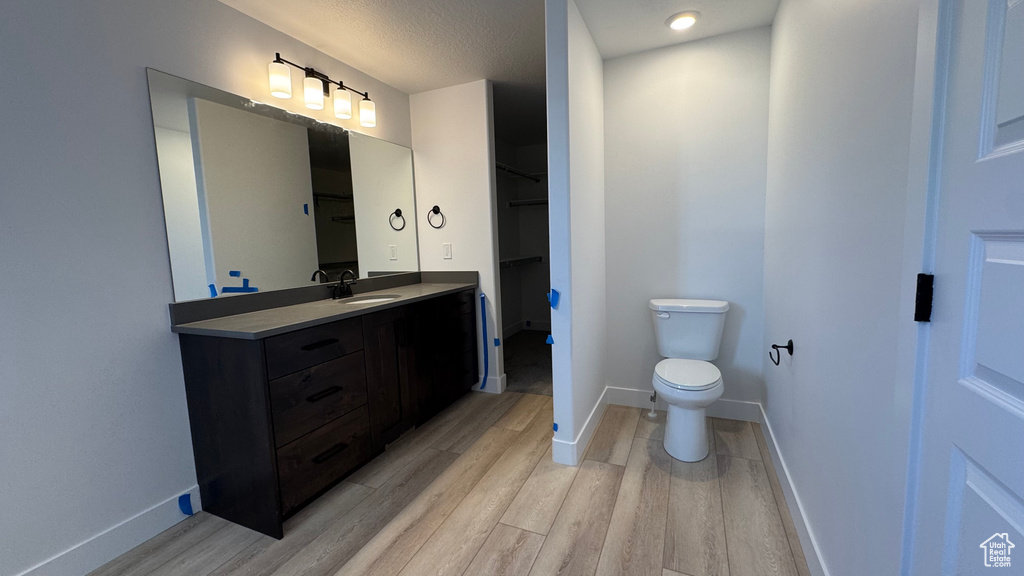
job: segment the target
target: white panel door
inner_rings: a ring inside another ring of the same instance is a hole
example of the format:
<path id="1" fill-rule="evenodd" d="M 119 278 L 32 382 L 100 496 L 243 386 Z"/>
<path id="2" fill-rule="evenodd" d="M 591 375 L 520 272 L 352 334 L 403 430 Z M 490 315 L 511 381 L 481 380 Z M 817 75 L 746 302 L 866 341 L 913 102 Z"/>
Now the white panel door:
<path id="1" fill-rule="evenodd" d="M 938 99 L 935 113 L 943 115 L 942 149 L 933 151 L 938 204 L 935 240 L 935 304 L 928 348 L 926 384 L 920 399 L 924 404 L 913 570 L 914 575 L 1024 575 L 1024 131 L 1024 0 L 948 0 L 948 59 L 940 57 L 939 79 L 946 77 L 945 103 Z"/>

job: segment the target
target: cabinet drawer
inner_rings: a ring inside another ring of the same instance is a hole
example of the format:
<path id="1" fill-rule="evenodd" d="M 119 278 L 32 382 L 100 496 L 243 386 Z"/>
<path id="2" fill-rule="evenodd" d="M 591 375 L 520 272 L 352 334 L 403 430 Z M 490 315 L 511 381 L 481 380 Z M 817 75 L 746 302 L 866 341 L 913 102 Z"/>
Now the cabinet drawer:
<path id="1" fill-rule="evenodd" d="M 268 338 L 265 342 L 265 348 L 268 377 L 271 380 L 342 356 L 362 349 L 362 327 L 361 318 L 353 318 Z"/>
<path id="2" fill-rule="evenodd" d="M 277 450 L 282 512 L 286 514 L 340 478 L 356 466 L 364 462 L 371 454 L 369 419 L 366 408 L 362 407 L 320 428 Z"/>
<path id="3" fill-rule="evenodd" d="M 366 403 L 367 394 L 364 355 L 362 350 L 269 382 L 276 446 L 281 447 Z"/>

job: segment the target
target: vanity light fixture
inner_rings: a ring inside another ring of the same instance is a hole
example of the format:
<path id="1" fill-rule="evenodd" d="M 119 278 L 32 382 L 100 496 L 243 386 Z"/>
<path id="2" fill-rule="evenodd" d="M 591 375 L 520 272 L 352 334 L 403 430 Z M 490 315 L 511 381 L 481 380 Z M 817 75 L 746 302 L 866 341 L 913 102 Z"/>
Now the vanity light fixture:
<path id="1" fill-rule="evenodd" d="M 282 58 L 277 52 L 275 58 L 269 65 L 269 81 L 271 94 L 278 98 L 291 98 L 292 92 L 290 66 L 304 71 L 303 94 L 305 105 L 310 109 L 323 110 L 325 106 L 325 97 L 332 99 L 335 116 L 341 119 L 351 119 L 353 114 L 351 92 L 363 97 L 359 105 L 360 124 L 365 127 L 376 127 L 375 104 L 369 98 L 368 92 L 361 92 L 331 78 L 311 67 L 304 67 Z M 336 86 L 332 94 L 331 85 Z"/>
<path id="2" fill-rule="evenodd" d="M 666 25 L 673 30 L 679 31 L 687 29 L 695 25 L 699 16 L 699 13 L 694 11 L 685 11 L 673 15 L 666 20 Z"/>

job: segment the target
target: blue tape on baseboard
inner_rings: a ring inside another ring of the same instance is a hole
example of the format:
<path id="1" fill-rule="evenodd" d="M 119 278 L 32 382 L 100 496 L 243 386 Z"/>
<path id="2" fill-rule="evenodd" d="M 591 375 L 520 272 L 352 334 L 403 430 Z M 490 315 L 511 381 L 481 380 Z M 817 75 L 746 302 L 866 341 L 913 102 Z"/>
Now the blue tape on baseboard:
<path id="1" fill-rule="evenodd" d="M 241 276 L 241 272 L 239 271 L 229 271 L 229 276 L 232 277 L 239 277 Z"/>
<path id="2" fill-rule="evenodd" d="M 218 295 L 216 287 L 213 283 L 208 285 L 210 292 L 211 298 L 215 297 Z"/>
<path id="3" fill-rule="evenodd" d="M 555 423 L 553 425 L 553 431 L 556 432 L 558 431 L 558 425 L 559 424 Z"/>
<path id="4" fill-rule="evenodd" d="M 304 214 L 307 215 L 309 214 L 308 204 L 304 204 Z"/>
<path id="5" fill-rule="evenodd" d="M 178 504 L 181 511 L 186 515 L 190 516 L 194 514 L 191 501 L 190 494 L 184 494 L 178 497 Z"/>
<path id="6" fill-rule="evenodd" d="M 554 344 L 554 341 L 552 335 L 549 334 L 547 337 L 546 342 L 548 344 Z"/>

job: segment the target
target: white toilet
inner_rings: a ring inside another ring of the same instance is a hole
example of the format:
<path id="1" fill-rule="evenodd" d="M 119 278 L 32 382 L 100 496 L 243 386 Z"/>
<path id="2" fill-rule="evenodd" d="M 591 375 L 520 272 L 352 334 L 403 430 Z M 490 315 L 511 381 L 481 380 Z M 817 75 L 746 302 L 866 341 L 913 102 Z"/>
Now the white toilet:
<path id="1" fill-rule="evenodd" d="M 729 302 L 712 300 L 672 299 L 652 299 L 649 305 L 652 312 L 656 338 L 660 355 L 666 358 L 657 364 L 653 378 L 653 385 L 658 397 L 669 403 L 664 441 L 665 450 L 673 457 L 681 461 L 694 462 L 704 459 L 709 451 L 706 426 L 705 409 L 722 396 L 724 386 L 719 369 L 709 362 L 717 358 L 726 315 L 729 308 Z"/>

